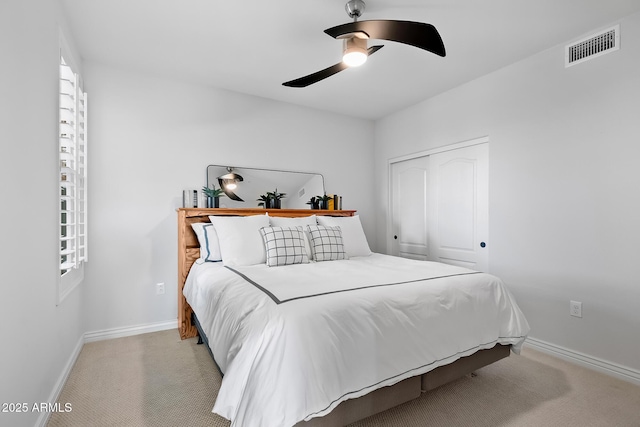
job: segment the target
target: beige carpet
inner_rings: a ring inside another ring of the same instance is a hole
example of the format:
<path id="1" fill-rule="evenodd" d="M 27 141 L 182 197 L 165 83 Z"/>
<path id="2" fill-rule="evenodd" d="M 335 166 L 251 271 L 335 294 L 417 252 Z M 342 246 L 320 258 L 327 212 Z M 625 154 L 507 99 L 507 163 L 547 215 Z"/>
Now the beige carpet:
<path id="1" fill-rule="evenodd" d="M 521 356 L 511 356 L 461 379 L 428 393 L 413 401 L 353 424 L 352 427 L 396 426 L 401 427 L 448 426 L 490 427 L 499 426 L 528 427 L 553 427 L 557 426 L 640 427 L 640 387 L 571 364 L 526 348 Z M 51 414 L 48 427 L 94 426 L 201 426 L 228 427 L 230 422 L 210 412 L 222 380 L 206 349 L 196 344 L 196 339 L 181 341 L 176 330 L 165 331 L 85 344 L 59 398 L 60 404 L 71 403 L 72 412 Z"/>

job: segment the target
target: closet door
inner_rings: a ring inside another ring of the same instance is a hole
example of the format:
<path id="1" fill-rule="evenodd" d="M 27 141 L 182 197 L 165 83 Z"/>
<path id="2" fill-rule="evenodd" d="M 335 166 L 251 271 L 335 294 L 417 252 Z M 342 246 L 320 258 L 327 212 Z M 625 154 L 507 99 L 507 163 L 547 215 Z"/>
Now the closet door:
<path id="1" fill-rule="evenodd" d="M 429 157 L 421 157 L 391 164 L 391 180 L 392 228 L 393 238 L 391 246 L 391 254 L 408 258 L 426 260 L 428 256 L 427 230 L 428 226 L 428 201 L 427 197 L 429 181 Z"/>
<path id="2" fill-rule="evenodd" d="M 428 243 L 430 250 L 428 259 L 487 272 L 488 265 L 488 144 L 480 144 L 458 149 L 439 153 L 429 156 L 430 167 Z"/>
<path id="3" fill-rule="evenodd" d="M 481 271 L 488 270 L 488 143 L 479 144 L 429 153 L 412 159 L 392 163 L 390 171 L 391 191 L 390 227 L 391 235 L 390 253 L 397 256 L 434 261 L 458 265 Z"/>

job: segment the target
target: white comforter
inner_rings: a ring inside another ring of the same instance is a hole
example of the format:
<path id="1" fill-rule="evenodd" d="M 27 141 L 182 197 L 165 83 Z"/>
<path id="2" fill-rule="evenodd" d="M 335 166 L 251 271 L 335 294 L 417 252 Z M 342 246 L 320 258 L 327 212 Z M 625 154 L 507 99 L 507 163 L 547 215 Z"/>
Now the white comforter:
<path id="1" fill-rule="evenodd" d="M 328 413 L 341 402 L 428 371 L 498 343 L 514 345 L 513 350 L 518 353 L 529 330 L 527 321 L 502 281 L 491 275 L 449 265 L 374 254 L 348 260 L 275 267 L 261 265 L 227 268 L 218 263 L 195 264 L 191 270 L 184 289 L 184 295 L 198 317 L 224 378 L 212 411 L 232 421 L 232 426 L 284 427 Z"/>

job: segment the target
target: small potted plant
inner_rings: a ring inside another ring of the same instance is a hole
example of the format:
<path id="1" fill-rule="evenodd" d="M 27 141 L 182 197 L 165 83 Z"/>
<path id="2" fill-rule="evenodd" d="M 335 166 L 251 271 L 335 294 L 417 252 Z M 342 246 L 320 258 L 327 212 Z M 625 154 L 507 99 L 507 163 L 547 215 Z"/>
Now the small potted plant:
<path id="1" fill-rule="evenodd" d="M 267 192 L 266 194 L 260 195 L 257 201 L 259 201 L 258 206 L 263 206 L 268 209 L 268 208 L 279 209 L 281 208 L 281 199 L 286 198 L 286 193 L 278 192 L 277 188 L 272 192 Z"/>
<path id="2" fill-rule="evenodd" d="M 286 193 L 278 192 L 277 187 L 273 192 L 269 192 L 268 191 L 267 196 L 268 194 L 272 201 L 271 207 L 276 209 L 280 209 L 281 207 L 281 199 L 282 199 L 286 197 Z"/>
<path id="3" fill-rule="evenodd" d="M 310 208 L 316 210 L 320 209 L 319 208 L 319 204 L 320 200 L 315 196 L 313 196 L 306 204 L 310 205 Z"/>
<path id="4" fill-rule="evenodd" d="M 207 205 L 206 203 L 207 208 L 219 208 L 219 198 L 225 196 L 224 191 L 220 188 L 216 189 L 214 184 L 212 188 L 207 187 L 203 187 L 202 190 L 205 195 L 207 199 Z"/>
<path id="5" fill-rule="evenodd" d="M 326 193 L 322 196 L 316 196 L 316 200 L 318 201 L 318 208 L 321 209 L 327 210 L 329 207 L 329 201 L 331 197 L 326 194 Z"/>
<path id="6" fill-rule="evenodd" d="M 267 209 L 271 207 L 271 199 L 268 194 L 266 194 L 260 195 L 258 199 L 255 199 L 259 202 L 258 205 L 259 207 L 263 207 Z"/>

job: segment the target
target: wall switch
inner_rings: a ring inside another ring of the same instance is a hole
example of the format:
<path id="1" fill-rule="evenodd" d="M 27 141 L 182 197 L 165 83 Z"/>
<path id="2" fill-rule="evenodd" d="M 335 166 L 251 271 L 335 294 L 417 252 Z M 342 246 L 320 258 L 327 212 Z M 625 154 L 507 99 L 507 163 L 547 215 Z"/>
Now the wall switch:
<path id="1" fill-rule="evenodd" d="M 157 283 L 156 286 L 156 295 L 161 295 L 165 293 L 165 284 L 163 283 Z"/>
<path id="2" fill-rule="evenodd" d="M 570 315 L 576 317 L 582 318 L 582 303 L 580 302 L 574 301 L 570 301 Z"/>

